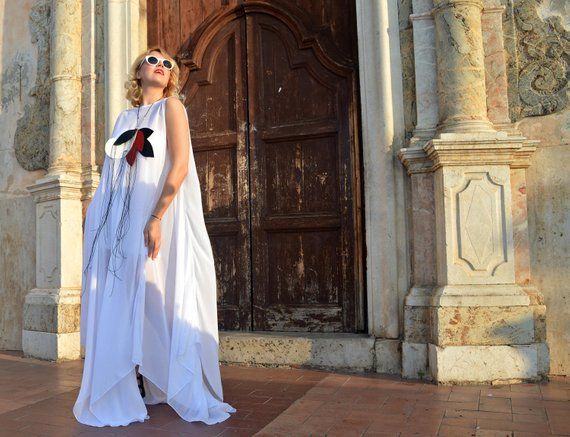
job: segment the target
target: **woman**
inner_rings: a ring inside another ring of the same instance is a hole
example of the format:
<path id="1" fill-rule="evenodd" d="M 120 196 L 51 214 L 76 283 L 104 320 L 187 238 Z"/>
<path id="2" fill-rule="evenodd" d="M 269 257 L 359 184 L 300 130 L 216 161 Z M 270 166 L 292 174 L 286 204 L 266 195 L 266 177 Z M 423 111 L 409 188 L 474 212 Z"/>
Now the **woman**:
<path id="1" fill-rule="evenodd" d="M 134 107 L 120 112 L 105 148 L 105 158 L 99 185 L 87 210 L 85 221 L 81 310 L 81 345 L 85 347 L 85 358 L 81 388 L 73 409 L 74 415 L 79 422 L 97 427 L 127 425 L 132 422 L 148 420 L 146 405 L 168 403 L 183 419 L 211 424 L 226 420 L 236 409 L 224 402 L 219 368 L 215 269 L 211 246 L 204 222 L 199 183 L 193 154 L 186 110 L 178 96 L 178 65 L 161 47 L 154 47 L 137 57 L 132 66 L 127 88 L 127 98 Z"/>

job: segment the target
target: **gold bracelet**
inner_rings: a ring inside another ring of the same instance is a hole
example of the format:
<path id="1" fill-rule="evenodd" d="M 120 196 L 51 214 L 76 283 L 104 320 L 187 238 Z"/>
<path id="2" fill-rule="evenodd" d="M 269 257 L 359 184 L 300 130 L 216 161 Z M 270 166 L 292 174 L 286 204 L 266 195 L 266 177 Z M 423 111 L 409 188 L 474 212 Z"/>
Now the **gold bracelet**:
<path id="1" fill-rule="evenodd" d="M 151 214 L 151 216 L 159 220 L 159 221 L 162 219 L 157 216 L 153 214 Z"/>

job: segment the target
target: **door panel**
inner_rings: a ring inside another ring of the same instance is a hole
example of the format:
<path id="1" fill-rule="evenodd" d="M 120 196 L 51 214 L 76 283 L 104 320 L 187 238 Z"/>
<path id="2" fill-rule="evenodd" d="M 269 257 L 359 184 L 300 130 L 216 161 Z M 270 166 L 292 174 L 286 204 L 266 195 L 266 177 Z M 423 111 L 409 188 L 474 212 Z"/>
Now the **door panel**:
<path id="1" fill-rule="evenodd" d="M 350 172 L 343 161 L 349 144 L 346 127 L 348 120 L 345 78 L 330 71 L 321 64 L 311 49 L 301 49 L 294 33 L 281 21 L 271 14 L 246 14 L 247 32 L 252 207 L 253 297 L 254 329 L 286 331 L 342 331 L 354 329 L 353 302 L 353 273 L 347 264 L 352 255 L 350 215 L 342 217 L 343 203 L 350 202 Z"/>
<path id="2" fill-rule="evenodd" d="M 271 0 L 176 0 L 172 2 L 148 0 L 149 22 L 149 44 L 161 44 L 175 56 L 181 68 L 181 77 L 202 191 L 205 217 L 214 253 L 218 278 L 218 309 L 220 329 L 337 332 L 356 332 L 364 328 L 361 210 L 359 179 L 357 59 L 354 2 L 347 0 Z"/>
<path id="3" fill-rule="evenodd" d="M 218 301 L 219 323 L 221 329 L 244 330 L 251 328 L 250 269 L 249 191 L 246 136 L 244 128 L 246 115 L 246 83 L 244 33 L 246 23 L 242 20 L 234 20 L 213 38 L 204 55 L 202 68 L 191 71 L 182 91 L 186 96 L 186 105 L 191 115 L 189 119 L 193 146 L 202 191 L 203 207 L 208 231 L 213 248 L 218 280 Z"/>

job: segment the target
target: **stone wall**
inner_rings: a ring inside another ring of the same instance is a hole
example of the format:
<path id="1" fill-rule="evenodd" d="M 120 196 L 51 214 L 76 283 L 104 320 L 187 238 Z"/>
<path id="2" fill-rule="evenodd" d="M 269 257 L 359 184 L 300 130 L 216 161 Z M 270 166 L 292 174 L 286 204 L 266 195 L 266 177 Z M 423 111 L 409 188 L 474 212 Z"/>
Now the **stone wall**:
<path id="1" fill-rule="evenodd" d="M 543 293 L 546 306 L 547 341 L 549 345 L 551 359 L 550 370 L 552 374 L 568 375 L 570 368 L 570 255 L 570 174 L 568 167 L 570 160 L 570 111 L 568 107 L 568 72 L 570 56 L 570 3 L 565 0 L 515 0 L 513 5 L 517 52 L 516 57 L 518 66 L 510 73 L 509 81 L 518 86 L 519 94 L 510 97 L 511 117 L 518 120 L 518 129 L 527 137 L 541 141 L 532 158 L 530 167 L 527 171 L 528 204 L 532 283 Z M 507 13 L 505 19 L 510 19 Z"/>
<path id="2" fill-rule="evenodd" d="M 531 165 L 527 172 L 532 283 L 543 293 L 546 306 L 547 341 L 550 348 L 552 374 L 569 375 L 570 365 L 570 246 L 568 242 L 570 237 L 570 172 L 568 168 L 570 163 L 570 109 L 563 112 L 540 117 L 524 118 L 519 125 L 519 129 L 527 136 L 542 141 L 532 158 Z"/>
<path id="3" fill-rule="evenodd" d="M 24 0 L 16 1 L 0 0 L 0 45 L 2 56 L 0 71 L 0 124 L 2 131 L 0 138 L 0 245 L 2 252 L 0 267 L 0 349 L 21 350 L 22 332 L 22 308 L 26 293 L 35 286 L 35 204 L 26 187 L 46 173 L 48 151 L 49 87 L 49 17 L 51 0 Z"/>

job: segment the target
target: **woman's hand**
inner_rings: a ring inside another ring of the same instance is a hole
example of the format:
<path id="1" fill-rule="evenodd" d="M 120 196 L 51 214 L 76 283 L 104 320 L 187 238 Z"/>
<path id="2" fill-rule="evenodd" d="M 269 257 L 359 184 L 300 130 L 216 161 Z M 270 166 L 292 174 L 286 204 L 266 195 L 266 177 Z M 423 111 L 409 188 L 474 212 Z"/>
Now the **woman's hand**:
<path id="1" fill-rule="evenodd" d="M 161 235 L 160 220 L 157 219 L 151 216 L 145 227 L 144 232 L 144 237 L 145 245 L 148 249 L 148 256 L 152 256 L 153 261 L 158 254 L 161 242 Z"/>

